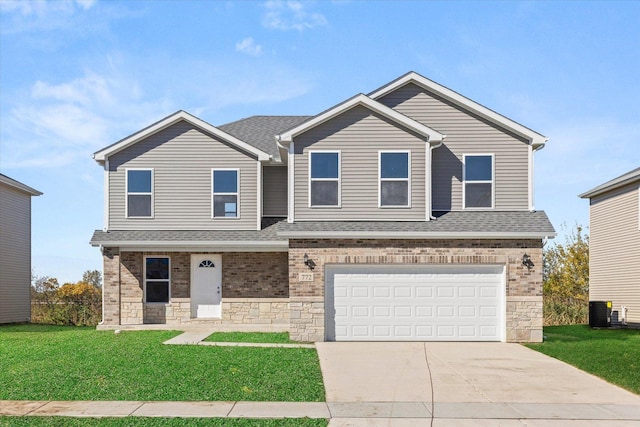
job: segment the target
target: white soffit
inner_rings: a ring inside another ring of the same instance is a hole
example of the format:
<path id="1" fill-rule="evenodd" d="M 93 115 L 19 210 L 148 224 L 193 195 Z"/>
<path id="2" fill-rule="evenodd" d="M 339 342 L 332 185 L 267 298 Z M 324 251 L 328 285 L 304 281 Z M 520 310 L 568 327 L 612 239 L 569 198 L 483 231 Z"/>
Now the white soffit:
<path id="1" fill-rule="evenodd" d="M 386 85 L 369 94 L 369 98 L 378 99 L 409 83 L 413 83 L 446 99 L 457 105 L 474 113 L 529 140 L 531 144 L 534 148 L 541 148 L 548 140 L 548 138 L 482 105 L 450 89 L 424 77 L 416 72 L 410 72 Z"/>
<path id="2" fill-rule="evenodd" d="M 270 156 L 266 153 L 198 118 L 182 110 L 173 114 L 103 149 L 94 153 L 93 157 L 97 162 L 102 163 L 110 156 L 178 122 L 183 120 L 199 128 L 204 131 L 232 144 L 245 151 L 254 155 L 261 161 L 269 160 Z"/>
<path id="3" fill-rule="evenodd" d="M 357 106 L 363 106 L 426 137 L 431 145 L 438 145 L 446 136 L 378 102 L 363 94 L 359 94 L 331 108 L 298 126 L 283 133 L 278 136 L 279 141 L 287 144 L 291 142 L 294 137 L 311 129 Z"/>

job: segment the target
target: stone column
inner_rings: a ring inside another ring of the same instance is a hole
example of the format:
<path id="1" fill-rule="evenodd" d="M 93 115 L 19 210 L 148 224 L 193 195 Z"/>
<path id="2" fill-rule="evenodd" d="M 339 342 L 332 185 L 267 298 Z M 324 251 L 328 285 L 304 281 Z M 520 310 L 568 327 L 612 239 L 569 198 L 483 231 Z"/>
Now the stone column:
<path id="1" fill-rule="evenodd" d="M 120 314 L 120 259 L 119 248 L 103 248 L 103 277 L 104 281 L 103 288 L 103 316 L 101 325 L 121 325 Z"/>

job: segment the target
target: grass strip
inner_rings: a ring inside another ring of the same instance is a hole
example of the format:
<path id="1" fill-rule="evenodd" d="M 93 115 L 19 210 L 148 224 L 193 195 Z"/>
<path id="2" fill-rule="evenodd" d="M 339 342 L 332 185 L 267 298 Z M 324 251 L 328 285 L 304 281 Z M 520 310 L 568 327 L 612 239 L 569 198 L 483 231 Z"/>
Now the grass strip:
<path id="1" fill-rule="evenodd" d="M 530 348 L 565 362 L 637 394 L 640 394 L 640 330 L 628 329 L 593 329 L 585 325 L 572 325 L 568 326 L 550 326 L 544 328 L 545 342 L 538 344 L 526 344 Z"/>
<path id="2" fill-rule="evenodd" d="M 288 332 L 271 333 L 245 332 L 215 332 L 204 340 L 210 342 L 229 342 L 252 343 L 297 343 L 299 342 L 290 340 Z"/>
<path id="3" fill-rule="evenodd" d="M 92 328 L 33 325 L 0 325 L 0 400 L 91 400 L 212 401 L 324 401 L 324 388 L 316 349 L 284 348 L 187 346 L 165 345 L 161 343 L 181 333 L 174 331 L 124 331 L 118 335 L 108 331 L 97 331 Z"/>

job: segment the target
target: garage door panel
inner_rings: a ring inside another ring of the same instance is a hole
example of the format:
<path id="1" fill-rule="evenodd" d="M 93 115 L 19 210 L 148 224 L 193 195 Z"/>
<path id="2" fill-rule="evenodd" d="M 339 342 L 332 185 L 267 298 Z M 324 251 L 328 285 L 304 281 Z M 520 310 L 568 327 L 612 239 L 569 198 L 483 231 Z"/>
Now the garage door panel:
<path id="1" fill-rule="evenodd" d="M 502 340 L 504 309 L 504 268 L 500 266 L 376 266 L 351 265 L 347 266 L 328 266 L 326 271 L 327 283 L 327 338 L 338 340 L 386 340 L 497 341 Z M 335 318 L 329 314 L 335 310 Z"/>

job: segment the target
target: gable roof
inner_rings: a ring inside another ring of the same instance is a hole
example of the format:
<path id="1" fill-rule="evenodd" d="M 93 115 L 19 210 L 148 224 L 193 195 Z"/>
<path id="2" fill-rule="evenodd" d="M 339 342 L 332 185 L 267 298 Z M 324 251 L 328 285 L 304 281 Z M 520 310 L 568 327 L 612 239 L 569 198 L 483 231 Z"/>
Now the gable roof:
<path id="1" fill-rule="evenodd" d="M 230 134 L 247 143 L 275 157 L 279 156 L 278 150 L 275 141 L 276 135 L 293 127 L 297 126 L 313 117 L 314 116 L 270 116 L 259 115 L 249 117 L 233 122 L 218 126 L 219 129 Z"/>
<path id="2" fill-rule="evenodd" d="M 604 183 L 584 193 L 579 195 L 580 198 L 590 198 L 621 187 L 635 182 L 640 182 L 640 167 Z"/>
<path id="3" fill-rule="evenodd" d="M 0 182 L 10 187 L 29 194 L 31 196 L 39 196 L 43 194 L 43 193 L 18 181 L 11 178 L 5 175 L 0 173 Z"/>
<path id="4" fill-rule="evenodd" d="M 548 138 L 492 110 L 466 97 L 415 72 L 411 71 L 395 80 L 370 93 L 369 98 L 378 99 L 410 83 L 415 84 L 446 99 L 447 100 L 495 124 L 529 140 L 533 148 L 542 148 L 548 140 Z"/>
<path id="5" fill-rule="evenodd" d="M 212 125 L 182 110 L 180 110 L 141 130 L 117 142 L 94 153 L 93 157 L 97 162 L 102 163 L 110 156 L 148 137 L 181 121 L 185 121 L 207 133 L 211 134 L 235 146 L 244 151 L 254 155 L 260 160 L 269 160 L 270 156 L 267 152 L 263 151 Z"/>
<path id="6" fill-rule="evenodd" d="M 427 138 L 428 142 L 433 145 L 438 145 L 446 136 L 378 102 L 363 94 L 359 94 L 319 114 L 295 127 L 284 132 L 277 136 L 278 141 L 283 143 L 288 144 L 292 141 L 294 137 L 315 127 L 357 106 L 362 106 L 412 130 Z"/>

